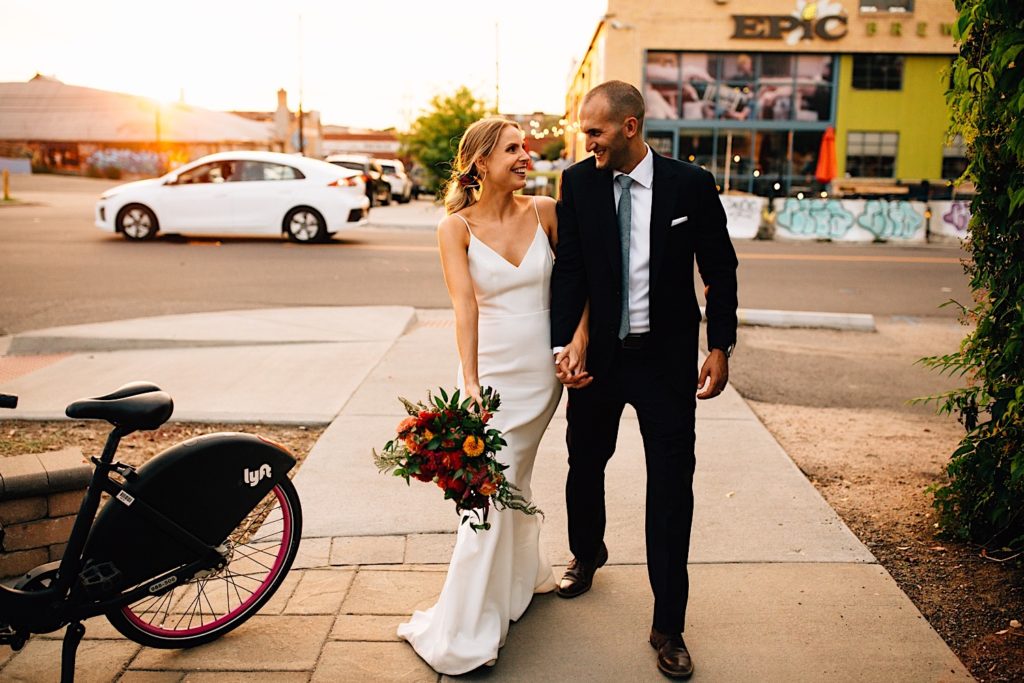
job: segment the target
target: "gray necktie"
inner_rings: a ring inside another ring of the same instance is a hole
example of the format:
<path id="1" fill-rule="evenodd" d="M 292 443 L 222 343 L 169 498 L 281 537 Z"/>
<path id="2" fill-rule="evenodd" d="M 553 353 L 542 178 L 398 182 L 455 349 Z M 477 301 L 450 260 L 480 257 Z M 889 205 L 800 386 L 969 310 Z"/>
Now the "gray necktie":
<path id="1" fill-rule="evenodd" d="M 619 228 L 622 266 L 621 285 L 621 309 L 620 324 L 618 336 L 620 340 L 625 338 L 629 333 L 630 326 L 629 313 L 629 283 L 630 275 L 629 262 L 631 227 L 631 200 L 630 187 L 634 180 L 629 175 L 621 174 L 615 178 L 621 189 L 620 197 L 617 209 L 617 215 Z"/>

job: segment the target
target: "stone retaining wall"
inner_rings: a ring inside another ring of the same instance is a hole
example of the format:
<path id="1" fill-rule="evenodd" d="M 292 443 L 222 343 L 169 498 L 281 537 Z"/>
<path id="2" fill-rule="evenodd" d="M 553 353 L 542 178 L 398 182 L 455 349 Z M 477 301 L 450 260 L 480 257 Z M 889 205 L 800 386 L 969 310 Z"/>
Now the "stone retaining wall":
<path id="1" fill-rule="evenodd" d="M 41 564 L 60 559 L 62 555 L 92 471 L 92 466 L 86 462 L 79 448 L 70 448 L 59 451 L 0 458 L 0 527 L 2 534 L 0 541 L 0 579 L 17 576 Z"/>

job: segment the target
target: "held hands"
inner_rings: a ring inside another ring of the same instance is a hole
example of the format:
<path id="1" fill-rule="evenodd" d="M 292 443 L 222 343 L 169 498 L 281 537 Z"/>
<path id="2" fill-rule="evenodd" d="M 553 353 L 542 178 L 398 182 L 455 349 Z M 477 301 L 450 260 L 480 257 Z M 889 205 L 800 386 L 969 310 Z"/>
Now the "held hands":
<path id="1" fill-rule="evenodd" d="M 728 384 L 728 359 L 725 353 L 720 349 L 711 349 L 701 369 L 697 382 L 697 391 L 696 398 L 702 400 L 713 398 L 720 394 Z"/>
<path id="2" fill-rule="evenodd" d="M 594 380 L 585 369 L 586 361 L 586 341 L 574 337 L 574 340 L 555 355 L 556 376 L 562 384 L 571 389 L 578 389 L 586 387 Z"/>

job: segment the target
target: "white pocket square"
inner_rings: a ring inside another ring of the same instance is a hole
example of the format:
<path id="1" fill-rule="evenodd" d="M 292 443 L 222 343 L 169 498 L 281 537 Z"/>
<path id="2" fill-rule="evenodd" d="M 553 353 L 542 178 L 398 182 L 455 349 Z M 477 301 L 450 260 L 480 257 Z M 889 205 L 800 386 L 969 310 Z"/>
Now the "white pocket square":
<path id="1" fill-rule="evenodd" d="M 688 221 L 688 216 L 682 216 L 672 220 L 670 226 L 673 227 L 681 224 Z"/>

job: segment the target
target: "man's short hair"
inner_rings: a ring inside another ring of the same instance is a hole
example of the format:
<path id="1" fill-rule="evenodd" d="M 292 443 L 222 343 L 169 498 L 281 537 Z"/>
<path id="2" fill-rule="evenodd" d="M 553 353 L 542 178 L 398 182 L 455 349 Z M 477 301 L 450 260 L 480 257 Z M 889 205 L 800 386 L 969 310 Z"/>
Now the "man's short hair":
<path id="1" fill-rule="evenodd" d="M 645 112 L 644 101 L 638 89 L 632 85 L 623 81 L 611 80 L 600 84 L 589 91 L 584 98 L 584 103 L 590 101 L 594 96 L 599 95 L 603 96 L 609 104 L 610 112 L 613 118 L 620 120 L 630 117 L 635 117 L 642 128 Z"/>

